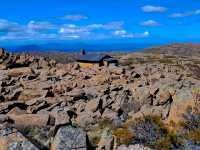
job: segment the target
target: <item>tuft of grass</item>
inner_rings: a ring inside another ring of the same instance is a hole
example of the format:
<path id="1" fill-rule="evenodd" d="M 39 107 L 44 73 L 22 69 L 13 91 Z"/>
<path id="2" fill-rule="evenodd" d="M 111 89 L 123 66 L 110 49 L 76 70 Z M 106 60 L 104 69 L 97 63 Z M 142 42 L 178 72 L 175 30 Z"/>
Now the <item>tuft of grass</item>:
<path id="1" fill-rule="evenodd" d="M 158 140 L 155 144 L 151 146 L 151 147 L 155 149 L 170 150 L 177 149 L 181 147 L 183 143 L 183 140 L 182 139 L 178 137 L 176 132 L 167 132 L 167 134 L 163 137 L 159 139 Z"/>
<path id="2" fill-rule="evenodd" d="M 123 144 L 127 145 L 130 144 L 134 137 L 133 133 L 129 130 L 126 128 L 118 128 L 118 129 L 113 131 L 113 135 L 116 137 L 117 141 L 117 142 L 119 145 Z"/>
<path id="3" fill-rule="evenodd" d="M 194 144 L 200 144 L 200 129 L 196 129 L 198 130 L 195 130 L 191 132 L 190 131 L 187 135 L 188 139 L 190 139 L 196 143 Z"/>
<path id="4" fill-rule="evenodd" d="M 111 129 L 115 128 L 111 120 L 107 119 L 103 119 L 99 121 L 98 124 L 100 129 L 110 128 Z"/>
<path id="5" fill-rule="evenodd" d="M 103 132 L 103 130 L 98 129 L 94 129 L 92 130 L 88 132 L 87 131 L 90 143 L 93 147 L 96 147 L 100 141 L 101 137 L 101 135 Z"/>
<path id="6" fill-rule="evenodd" d="M 113 124 L 111 120 L 107 119 L 103 119 L 101 120 L 97 123 L 97 124 L 86 129 L 85 130 L 88 134 L 89 140 L 92 147 L 96 147 L 100 141 L 101 137 L 103 132 L 107 129 L 108 131 L 115 130 L 115 126 Z"/>

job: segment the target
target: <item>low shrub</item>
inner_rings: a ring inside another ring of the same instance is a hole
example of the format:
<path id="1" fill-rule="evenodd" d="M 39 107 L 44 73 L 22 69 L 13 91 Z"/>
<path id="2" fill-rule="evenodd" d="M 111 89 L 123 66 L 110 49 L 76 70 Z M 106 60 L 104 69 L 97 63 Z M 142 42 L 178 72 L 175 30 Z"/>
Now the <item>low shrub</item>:
<path id="1" fill-rule="evenodd" d="M 142 143 L 151 145 L 156 143 L 157 140 L 163 137 L 167 134 L 167 130 L 165 129 L 164 125 L 161 121 L 160 117 L 154 116 L 144 116 L 146 117 L 136 119 L 135 121 L 129 122 L 126 125 L 126 127 L 130 129 L 133 132 L 134 136 L 134 141 L 137 143 Z"/>
<path id="2" fill-rule="evenodd" d="M 197 111 L 193 111 L 193 108 L 189 107 L 188 108 L 186 112 L 183 116 L 184 120 L 179 122 L 179 125 L 183 131 L 184 132 L 188 132 L 193 131 L 199 129 L 200 129 L 200 113 Z"/>
<path id="3" fill-rule="evenodd" d="M 169 150 L 178 149 L 182 146 L 183 142 L 183 141 L 180 137 L 179 138 L 175 132 L 168 132 L 165 136 L 157 140 L 157 142 L 153 145 L 150 146 L 155 149 Z"/>

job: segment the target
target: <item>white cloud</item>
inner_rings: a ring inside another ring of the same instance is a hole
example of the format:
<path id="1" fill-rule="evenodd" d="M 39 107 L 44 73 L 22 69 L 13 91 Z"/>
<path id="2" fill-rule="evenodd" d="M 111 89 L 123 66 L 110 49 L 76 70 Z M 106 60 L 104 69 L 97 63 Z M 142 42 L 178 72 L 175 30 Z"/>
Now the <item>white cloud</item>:
<path id="1" fill-rule="evenodd" d="M 199 9 L 195 11 L 195 14 L 198 15 L 200 14 L 200 9 Z"/>
<path id="2" fill-rule="evenodd" d="M 108 30 L 117 29 L 121 29 L 124 23 L 125 22 L 120 21 L 118 22 L 111 22 L 103 25 L 103 28 Z"/>
<path id="3" fill-rule="evenodd" d="M 84 15 L 78 14 L 73 14 L 71 15 L 66 15 L 63 17 L 62 18 L 62 19 L 67 20 L 76 21 L 88 19 L 88 17 Z"/>
<path id="4" fill-rule="evenodd" d="M 166 11 L 167 9 L 167 8 L 160 6 L 146 5 L 142 7 L 141 6 L 142 11 L 149 13 L 150 12 L 160 12 L 161 13 Z"/>
<path id="5" fill-rule="evenodd" d="M 39 31 L 45 30 L 56 29 L 57 27 L 57 26 L 49 22 L 38 22 L 31 20 L 33 21 L 30 21 L 27 26 L 27 27 L 32 30 Z"/>
<path id="6" fill-rule="evenodd" d="M 113 34 L 118 37 L 125 38 L 142 38 L 149 37 L 150 33 L 147 31 L 146 31 L 142 33 L 129 33 L 125 30 L 118 30 L 113 33 Z"/>
<path id="7" fill-rule="evenodd" d="M 118 31 L 114 31 L 114 35 L 118 35 L 116 36 L 120 35 L 124 35 L 127 34 L 127 31 L 123 30 L 116 30 Z"/>
<path id="8" fill-rule="evenodd" d="M 159 26 L 160 25 L 157 21 L 151 20 L 146 20 L 148 21 L 141 22 L 141 24 L 139 25 L 152 27 L 155 26 Z"/>
<path id="9" fill-rule="evenodd" d="M 58 35 L 57 34 L 49 33 L 43 33 L 31 32 L 33 33 L 29 32 L 8 32 L 8 33 L 2 36 L 0 36 L 0 40 L 29 40 L 27 41 L 34 40 L 46 40 L 57 39 L 58 37 Z"/>
<path id="10" fill-rule="evenodd" d="M 179 18 L 191 16 L 198 15 L 200 15 L 200 9 L 197 9 L 197 10 L 185 12 L 174 13 L 169 16 L 172 18 Z"/>
<path id="11" fill-rule="evenodd" d="M 63 35 L 58 38 L 62 40 L 67 39 L 71 39 L 71 40 L 75 39 L 79 39 L 81 37 L 78 35 Z"/>
<path id="12" fill-rule="evenodd" d="M 83 37 L 90 35 L 92 33 L 95 33 L 95 30 L 117 30 L 122 28 L 123 24 L 123 22 L 109 22 L 111 23 L 101 24 L 93 24 L 82 26 L 78 26 L 74 24 L 66 24 L 61 26 L 59 30 L 59 33 L 63 35 L 76 34 L 80 35 L 81 36 L 85 36 Z M 90 36 L 95 35 L 93 34 Z"/>
<path id="13" fill-rule="evenodd" d="M 24 30 L 24 27 L 21 26 L 17 23 L 9 21 L 4 19 L 0 19 L 0 32 L 19 32 Z"/>
<path id="14" fill-rule="evenodd" d="M 110 30 L 114 30 L 121 29 L 123 26 L 124 22 L 120 21 L 114 21 L 116 22 L 112 22 L 104 24 L 92 24 L 87 26 L 87 28 L 92 30 L 95 29 L 101 29 Z"/>
<path id="15" fill-rule="evenodd" d="M 59 33 L 62 34 L 89 34 L 90 32 L 90 31 L 87 27 L 83 26 L 77 26 L 73 24 L 69 24 L 67 25 L 68 24 L 64 25 L 59 29 Z"/>
<path id="16" fill-rule="evenodd" d="M 187 12 L 183 13 L 174 13 L 169 16 L 173 18 L 178 18 L 185 17 L 193 15 L 194 14 L 190 12 Z"/>

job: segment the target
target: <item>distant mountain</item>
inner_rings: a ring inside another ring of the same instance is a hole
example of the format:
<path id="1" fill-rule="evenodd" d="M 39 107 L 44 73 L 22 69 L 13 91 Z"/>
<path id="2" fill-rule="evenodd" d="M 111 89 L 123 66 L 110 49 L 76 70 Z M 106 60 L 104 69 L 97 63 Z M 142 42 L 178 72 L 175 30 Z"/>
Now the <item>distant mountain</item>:
<path id="1" fill-rule="evenodd" d="M 13 51 L 31 51 L 29 50 L 33 51 L 36 50 L 40 50 L 43 48 L 41 46 L 37 45 L 23 45 L 19 46 L 15 46 L 7 48 Z"/>
<path id="2" fill-rule="evenodd" d="M 18 52 L 31 51 L 53 51 L 72 52 L 77 52 L 82 48 L 87 50 L 88 51 L 100 52 L 105 51 L 105 52 L 109 51 L 118 51 L 127 52 L 141 50 L 144 48 L 146 48 L 153 45 L 154 44 L 145 44 L 127 43 L 120 43 L 102 44 L 96 44 L 78 43 L 49 43 L 45 44 L 39 44 L 21 45 L 5 47 L 10 51 Z"/>
<path id="3" fill-rule="evenodd" d="M 174 43 L 176 44 L 172 44 L 161 46 L 153 47 L 145 49 L 144 48 L 144 52 L 151 53 L 156 53 L 169 54 L 174 55 L 191 56 L 200 55 L 200 44 L 188 43 Z"/>

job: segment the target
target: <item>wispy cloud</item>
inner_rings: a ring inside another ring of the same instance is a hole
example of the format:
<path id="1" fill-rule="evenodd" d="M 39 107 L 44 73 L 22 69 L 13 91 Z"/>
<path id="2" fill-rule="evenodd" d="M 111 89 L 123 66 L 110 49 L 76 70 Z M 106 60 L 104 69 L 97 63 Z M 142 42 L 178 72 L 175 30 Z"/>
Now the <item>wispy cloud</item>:
<path id="1" fill-rule="evenodd" d="M 56 29 L 57 27 L 58 26 L 49 22 L 41 22 L 33 21 L 33 20 L 29 22 L 27 26 L 29 29 L 37 31 L 48 30 L 52 29 Z"/>
<path id="2" fill-rule="evenodd" d="M 71 36 L 73 34 L 79 34 L 84 35 L 82 34 L 86 35 L 84 34 L 90 34 L 90 30 L 87 28 L 83 26 L 82 28 L 82 26 L 78 26 L 73 24 L 67 24 L 65 25 L 61 25 L 63 26 L 59 29 L 59 33 L 63 36 L 66 35 L 70 35 Z"/>
<path id="3" fill-rule="evenodd" d="M 147 31 L 146 31 L 142 33 L 129 33 L 125 30 L 116 30 L 116 32 L 115 30 L 113 34 L 118 37 L 125 38 L 142 38 L 149 37 L 150 33 Z"/>
<path id="4" fill-rule="evenodd" d="M 24 28 L 20 25 L 18 23 L 9 21 L 4 19 L 0 19 L 0 32 L 18 32 L 23 31 Z"/>
<path id="5" fill-rule="evenodd" d="M 88 19 L 88 16 L 80 14 L 70 14 L 66 15 L 62 17 L 61 18 L 65 20 L 77 21 L 82 20 Z"/>
<path id="6" fill-rule="evenodd" d="M 60 29 L 59 28 L 59 33 L 64 34 L 78 34 L 76 33 L 83 34 L 89 34 L 93 31 L 98 30 L 115 30 L 122 29 L 123 25 L 123 22 L 109 22 L 111 23 L 101 24 L 91 24 L 83 26 L 78 26 L 74 24 L 68 24 L 62 25 Z"/>
<path id="7" fill-rule="evenodd" d="M 168 9 L 166 7 L 158 6 L 148 5 L 144 5 L 146 6 L 141 7 L 142 11 L 148 13 L 154 12 L 158 12 L 162 13 L 166 11 Z"/>
<path id="8" fill-rule="evenodd" d="M 160 24 L 160 23 L 154 20 L 146 20 L 148 21 L 141 22 L 140 25 L 143 26 L 152 27 L 161 25 Z"/>
<path id="9" fill-rule="evenodd" d="M 175 18 L 179 18 L 191 16 L 198 15 L 200 15 L 200 9 L 197 9 L 197 10 L 185 12 L 174 13 L 170 15 L 170 17 Z"/>
<path id="10" fill-rule="evenodd" d="M 124 23 L 125 22 L 119 21 L 114 21 L 116 22 L 112 22 L 104 24 L 92 24 L 87 26 L 87 28 L 92 29 L 100 29 L 111 30 L 115 29 L 113 30 L 120 29 L 123 27 Z"/>

